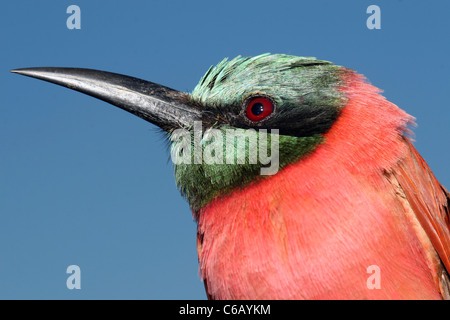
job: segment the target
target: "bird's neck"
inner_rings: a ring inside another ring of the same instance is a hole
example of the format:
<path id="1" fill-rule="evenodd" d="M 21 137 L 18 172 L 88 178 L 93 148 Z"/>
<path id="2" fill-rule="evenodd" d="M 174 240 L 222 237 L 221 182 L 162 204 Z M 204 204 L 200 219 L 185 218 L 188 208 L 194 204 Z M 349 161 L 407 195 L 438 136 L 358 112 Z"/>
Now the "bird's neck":
<path id="1" fill-rule="evenodd" d="M 209 158 L 212 149 L 207 136 L 212 133 L 212 129 L 197 138 L 195 131 L 190 133 L 191 138 L 188 143 L 191 156 L 187 161 L 181 161 L 174 166 L 176 183 L 183 196 L 187 199 L 192 209 L 196 212 L 217 197 L 234 192 L 260 180 L 264 180 L 269 176 L 275 174 L 291 163 L 295 162 L 299 159 L 305 157 L 324 141 L 323 135 L 317 134 L 307 137 L 297 137 L 282 135 L 268 131 L 263 133 L 256 130 L 245 130 L 222 126 L 215 130 L 215 139 L 213 143 L 219 142 L 218 146 L 221 155 L 214 159 Z M 180 144 L 172 143 L 172 152 L 179 153 L 182 140 Z"/>

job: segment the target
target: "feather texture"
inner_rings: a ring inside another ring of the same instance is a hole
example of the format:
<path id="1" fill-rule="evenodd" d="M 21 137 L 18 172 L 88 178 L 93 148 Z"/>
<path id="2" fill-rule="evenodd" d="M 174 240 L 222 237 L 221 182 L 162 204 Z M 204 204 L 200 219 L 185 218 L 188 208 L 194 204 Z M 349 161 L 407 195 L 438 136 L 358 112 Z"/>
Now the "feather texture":
<path id="1" fill-rule="evenodd" d="M 326 140 L 309 155 L 286 167 L 277 174 L 215 199 L 200 210 L 198 224 L 198 249 L 201 275 L 205 281 L 209 298 L 217 299 L 439 299 L 446 297 L 443 286 L 449 254 L 448 239 L 448 196 L 433 176 L 427 166 L 403 135 L 413 118 L 381 96 L 378 89 L 367 83 L 362 76 L 349 71 L 345 76 L 340 90 L 345 93 L 348 101 L 341 114 L 329 131 L 324 135 Z M 369 289 L 367 268 L 372 265 L 379 266 L 381 289 Z"/>

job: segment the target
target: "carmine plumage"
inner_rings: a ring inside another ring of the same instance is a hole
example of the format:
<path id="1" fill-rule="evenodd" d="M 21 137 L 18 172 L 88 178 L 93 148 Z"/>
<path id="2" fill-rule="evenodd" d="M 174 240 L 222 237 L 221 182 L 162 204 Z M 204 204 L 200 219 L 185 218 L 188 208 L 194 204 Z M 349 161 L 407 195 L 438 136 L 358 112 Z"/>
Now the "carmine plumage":
<path id="1" fill-rule="evenodd" d="M 212 298 L 229 299 L 279 298 L 284 299 L 438 299 L 444 296 L 448 298 L 448 275 L 444 268 L 449 268 L 450 236 L 448 225 L 448 194 L 440 185 L 404 134 L 411 117 L 381 96 L 376 88 L 365 82 L 361 76 L 349 71 L 341 88 L 349 99 L 338 120 L 325 135 L 325 142 L 307 157 L 289 165 L 277 174 L 239 191 L 216 199 L 199 211 L 199 252 L 201 272 Z M 381 270 L 382 288 L 370 290 L 366 287 L 367 268 L 376 264 Z M 434 248 L 441 248 L 439 258 Z"/>

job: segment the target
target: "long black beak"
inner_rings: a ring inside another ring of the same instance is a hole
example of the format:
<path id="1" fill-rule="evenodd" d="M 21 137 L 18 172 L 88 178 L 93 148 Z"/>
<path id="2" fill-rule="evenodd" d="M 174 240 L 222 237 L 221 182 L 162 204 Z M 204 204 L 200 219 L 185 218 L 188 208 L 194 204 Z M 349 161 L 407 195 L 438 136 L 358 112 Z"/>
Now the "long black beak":
<path id="1" fill-rule="evenodd" d="M 51 82 L 89 95 L 107 102 L 131 113 L 154 124 L 167 131 L 174 129 L 191 127 L 196 120 L 201 121 L 201 112 L 193 107 L 188 105 L 189 98 L 188 94 L 154 83 L 128 76 L 108 72 L 89 69 L 75 68 L 36 67 L 38 68 L 27 68 L 11 70 L 11 72 Z"/>

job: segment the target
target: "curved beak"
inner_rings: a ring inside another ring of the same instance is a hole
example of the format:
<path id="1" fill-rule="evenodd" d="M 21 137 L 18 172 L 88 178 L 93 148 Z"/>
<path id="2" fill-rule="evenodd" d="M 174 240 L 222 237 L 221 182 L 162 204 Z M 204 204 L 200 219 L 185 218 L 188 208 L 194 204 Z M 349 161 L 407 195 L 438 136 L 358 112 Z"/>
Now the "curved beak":
<path id="1" fill-rule="evenodd" d="M 154 124 L 166 131 L 170 131 L 177 128 L 187 128 L 193 126 L 194 121 L 201 121 L 201 111 L 192 106 L 189 106 L 189 95 L 185 93 L 154 83 L 132 77 L 108 72 L 89 69 L 75 68 L 37 67 L 11 70 L 11 72 L 39 79 L 60 85 L 89 95 L 107 102 Z"/>

